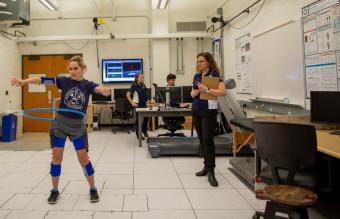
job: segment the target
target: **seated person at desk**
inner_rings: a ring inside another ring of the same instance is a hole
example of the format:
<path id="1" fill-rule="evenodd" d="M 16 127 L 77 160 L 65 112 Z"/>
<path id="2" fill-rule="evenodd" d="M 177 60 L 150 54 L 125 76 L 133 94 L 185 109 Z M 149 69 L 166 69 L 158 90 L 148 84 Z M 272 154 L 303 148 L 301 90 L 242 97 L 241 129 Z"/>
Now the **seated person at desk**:
<path id="1" fill-rule="evenodd" d="M 145 85 L 144 84 L 144 75 L 142 74 L 136 74 L 134 82 L 129 90 L 126 94 L 126 96 L 133 108 L 145 108 L 148 106 L 146 105 L 147 99 L 147 89 Z M 147 129 L 149 118 L 145 117 L 142 123 L 142 132 L 144 136 L 143 138 L 144 140 L 144 137 L 148 137 Z M 138 139 L 138 116 L 136 116 L 136 133 Z"/>
<path id="2" fill-rule="evenodd" d="M 186 136 L 182 133 L 175 133 L 176 130 L 183 129 L 183 126 L 182 126 L 185 122 L 185 118 L 184 116 L 181 116 L 177 117 L 163 117 L 163 121 L 166 127 L 170 132 L 171 133 L 161 134 L 157 136 L 168 136 L 172 137 L 177 136 L 184 137 Z M 176 75 L 170 73 L 167 77 L 166 79 L 167 81 L 167 87 L 175 87 Z M 173 107 L 180 107 L 181 104 L 175 101 L 174 100 L 174 99 L 170 97 L 170 106 Z"/>

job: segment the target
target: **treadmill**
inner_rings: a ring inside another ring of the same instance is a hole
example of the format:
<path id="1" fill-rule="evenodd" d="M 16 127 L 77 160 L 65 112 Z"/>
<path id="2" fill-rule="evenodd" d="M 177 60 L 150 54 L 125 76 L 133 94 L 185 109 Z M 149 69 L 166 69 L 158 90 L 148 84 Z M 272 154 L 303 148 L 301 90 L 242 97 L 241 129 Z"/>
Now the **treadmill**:
<path id="1" fill-rule="evenodd" d="M 199 140 L 197 137 L 149 137 L 147 140 L 148 149 L 150 154 L 152 158 L 156 158 L 162 155 L 200 155 Z M 238 104 L 237 101 L 232 101 L 230 97 L 228 97 L 229 90 L 234 89 L 236 86 L 234 79 L 230 79 L 225 82 L 225 84 L 227 91 L 227 97 L 218 98 L 218 102 L 220 106 L 220 113 L 223 113 L 227 119 L 229 124 L 230 119 L 235 118 L 235 114 L 244 114 L 242 110 L 240 112 L 234 109 L 233 104 Z M 220 136 L 215 136 L 214 140 L 215 144 L 215 151 L 216 155 L 232 155 L 232 147 L 233 143 L 232 138 L 232 133 L 228 133 Z M 246 147 L 245 150 L 241 151 L 238 155 L 245 156 L 249 156 L 254 155 L 250 148 Z"/>
<path id="2" fill-rule="evenodd" d="M 148 147 L 149 152 L 152 158 L 156 158 L 162 155 L 200 155 L 199 140 L 197 137 L 158 137 L 149 137 L 147 141 Z M 223 136 L 217 136 L 214 138 L 216 151 L 214 152 L 218 155 L 232 155 L 232 142 L 231 133 Z"/>

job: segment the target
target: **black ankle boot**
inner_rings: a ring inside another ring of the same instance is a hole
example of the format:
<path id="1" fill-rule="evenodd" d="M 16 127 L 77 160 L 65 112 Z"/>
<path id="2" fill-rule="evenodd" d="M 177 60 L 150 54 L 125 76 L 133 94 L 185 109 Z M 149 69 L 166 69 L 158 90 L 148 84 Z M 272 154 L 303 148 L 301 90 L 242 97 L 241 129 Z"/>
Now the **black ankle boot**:
<path id="1" fill-rule="evenodd" d="M 215 177 L 214 171 L 211 171 L 207 173 L 208 177 L 208 180 L 211 186 L 216 187 L 218 186 L 218 183 Z"/>
<path id="2" fill-rule="evenodd" d="M 202 170 L 196 173 L 196 176 L 206 176 L 208 174 L 209 170 L 205 168 L 202 169 Z"/>

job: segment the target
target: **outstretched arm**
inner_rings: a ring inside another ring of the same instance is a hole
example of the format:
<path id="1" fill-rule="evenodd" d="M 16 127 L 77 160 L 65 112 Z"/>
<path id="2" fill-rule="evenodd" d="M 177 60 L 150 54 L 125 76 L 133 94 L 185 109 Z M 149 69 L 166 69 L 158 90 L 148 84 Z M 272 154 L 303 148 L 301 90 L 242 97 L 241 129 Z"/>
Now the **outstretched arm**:
<path id="1" fill-rule="evenodd" d="M 111 90 L 108 88 L 101 85 L 100 85 L 96 87 L 95 86 L 95 91 L 96 93 L 100 93 L 104 95 L 104 96 L 108 96 L 111 95 Z"/>
<path id="2" fill-rule="evenodd" d="M 22 79 L 14 78 L 10 81 L 11 85 L 18 86 L 22 86 L 26 84 L 40 84 L 41 82 L 41 78 L 37 77 L 36 78 Z"/>

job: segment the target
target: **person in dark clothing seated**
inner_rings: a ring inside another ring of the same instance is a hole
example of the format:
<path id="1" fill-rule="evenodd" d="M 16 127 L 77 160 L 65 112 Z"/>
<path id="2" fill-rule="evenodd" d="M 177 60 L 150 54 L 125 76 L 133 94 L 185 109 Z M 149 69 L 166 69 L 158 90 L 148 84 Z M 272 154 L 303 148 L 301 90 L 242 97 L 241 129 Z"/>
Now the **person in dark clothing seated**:
<path id="1" fill-rule="evenodd" d="M 177 117 L 163 117 L 163 121 L 165 125 L 165 128 L 169 130 L 170 132 L 171 133 L 161 134 L 157 136 L 168 136 L 173 137 L 175 136 L 184 137 L 186 136 L 182 133 L 175 133 L 176 130 L 183 129 L 183 125 L 185 122 L 185 118 L 184 116 L 181 116 Z M 170 72 L 166 79 L 168 88 L 169 87 L 173 87 L 175 86 L 176 76 L 175 74 L 171 74 Z M 171 99 L 171 92 L 170 95 L 170 106 L 173 107 L 180 107 L 180 103 L 175 101 L 172 97 Z"/>

